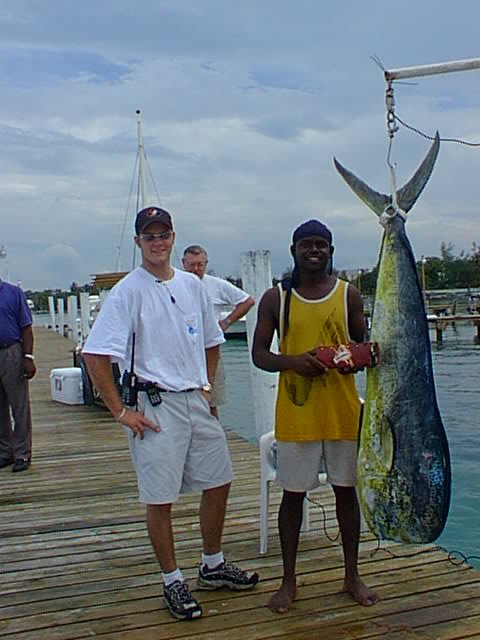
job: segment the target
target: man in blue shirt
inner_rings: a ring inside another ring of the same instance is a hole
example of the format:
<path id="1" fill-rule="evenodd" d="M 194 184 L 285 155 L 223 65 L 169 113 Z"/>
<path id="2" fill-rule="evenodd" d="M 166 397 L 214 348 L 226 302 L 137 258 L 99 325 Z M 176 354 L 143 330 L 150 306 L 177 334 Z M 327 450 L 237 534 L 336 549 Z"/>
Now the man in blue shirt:
<path id="1" fill-rule="evenodd" d="M 28 382 L 36 373 L 33 351 L 32 317 L 24 292 L 18 287 L 0 280 L 0 468 L 12 465 L 12 471 L 17 472 L 27 470 L 31 462 L 32 429 Z M 11 416 L 16 428 L 12 429 Z"/>

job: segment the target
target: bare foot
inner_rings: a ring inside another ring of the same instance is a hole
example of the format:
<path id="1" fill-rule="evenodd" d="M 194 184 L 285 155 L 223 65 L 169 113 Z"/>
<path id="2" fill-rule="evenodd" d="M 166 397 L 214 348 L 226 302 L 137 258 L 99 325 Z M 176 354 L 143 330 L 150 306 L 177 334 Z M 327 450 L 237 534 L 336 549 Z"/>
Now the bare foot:
<path id="1" fill-rule="evenodd" d="M 348 593 L 359 603 L 364 606 L 371 606 L 379 601 L 379 597 L 376 592 L 372 590 L 362 581 L 360 577 L 352 579 L 344 580 L 343 591 Z"/>
<path id="2" fill-rule="evenodd" d="M 278 613 L 284 613 L 288 611 L 296 596 L 296 586 L 295 582 L 289 582 L 283 579 L 280 589 L 272 596 L 266 606 L 273 612 Z"/>

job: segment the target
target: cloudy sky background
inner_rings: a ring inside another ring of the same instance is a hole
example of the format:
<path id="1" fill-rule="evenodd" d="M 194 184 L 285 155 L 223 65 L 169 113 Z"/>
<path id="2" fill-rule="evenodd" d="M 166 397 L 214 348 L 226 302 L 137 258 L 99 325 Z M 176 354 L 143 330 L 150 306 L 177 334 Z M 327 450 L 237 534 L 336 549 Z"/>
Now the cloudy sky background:
<path id="1" fill-rule="evenodd" d="M 0 243 L 6 247 L 8 257 L 0 259 L 0 273 L 27 289 L 68 288 L 71 282 L 88 283 L 91 274 L 115 269 L 136 154 L 136 108 L 142 111 L 147 156 L 163 206 L 172 211 L 176 224 L 178 257 L 187 244 L 198 243 L 209 249 L 210 265 L 218 275 L 239 274 L 242 251 L 270 248 L 273 274 L 278 275 L 290 264 L 288 249 L 293 228 L 310 217 L 319 217 L 333 229 L 336 248 L 335 261 L 338 269 L 372 268 L 376 262 L 382 230 L 375 217 L 348 189 L 332 167 L 333 155 L 378 191 L 389 192 L 383 74 L 370 58 L 377 55 L 387 69 L 480 57 L 479 1 L 403 0 L 400 4 L 369 0 L 341 3 L 316 0 L 53 0 L 1 0 L 0 15 Z M 480 148 L 444 143 L 430 183 L 411 214 L 407 229 L 416 255 L 439 255 L 442 241 L 453 243 L 456 254 L 480 241 L 480 207 L 478 201 Z M 428 133 L 480 142 L 480 70 L 418 79 L 395 87 L 396 109 L 400 118 Z M 396 135 L 392 149 L 400 186 L 411 176 L 429 148 L 429 141 L 402 128 Z M 130 268 L 134 199 L 120 256 L 122 269 Z"/>

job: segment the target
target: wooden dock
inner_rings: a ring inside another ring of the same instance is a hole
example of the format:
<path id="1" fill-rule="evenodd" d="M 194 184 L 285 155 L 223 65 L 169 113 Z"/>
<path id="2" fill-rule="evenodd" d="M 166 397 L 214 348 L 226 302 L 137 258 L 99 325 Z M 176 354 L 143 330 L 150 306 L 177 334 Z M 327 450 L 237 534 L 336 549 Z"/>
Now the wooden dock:
<path id="1" fill-rule="evenodd" d="M 441 315 L 430 314 L 426 316 L 430 328 L 435 329 L 435 340 L 437 344 L 443 344 L 443 333 L 450 327 L 455 328 L 457 324 L 463 324 L 472 325 L 476 329 L 476 333 L 473 338 L 473 342 L 476 344 L 480 344 L 480 314 L 467 314 Z"/>
<path id="2" fill-rule="evenodd" d="M 380 551 L 370 533 L 363 533 L 360 551 L 362 575 L 384 598 L 375 607 L 362 607 L 341 592 L 343 565 L 339 541 L 329 541 L 337 533 L 331 491 L 325 487 L 313 495 L 326 511 L 311 507 L 311 531 L 302 535 L 298 557 L 299 593 L 293 608 L 285 615 L 272 614 L 264 605 L 280 581 L 282 569 L 275 523 L 280 491 L 272 491 L 269 554 L 259 556 L 259 462 L 257 448 L 231 432 L 229 437 L 236 475 L 231 494 L 223 544 L 228 555 L 245 567 L 258 570 L 262 580 L 253 592 L 198 592 L 205 616 L 194 622 L 179 622 L 172 619 L 162 604 L 160 574 L 147 537 L 142 506 L 138 503 L 135 479 L 122 430 L 102 408 L 62 405 L 51 401 L 49 378 L 50 369 L 71 365 L 71 342 L 45 329 L 36 329 L 36 351 L 39 370 L 31 388 L 34 423 L 34 458 L 30 471 L 14 475 L 8 467 L 0 472 L 0 535 L 1 547 L 0 636 L 6 640 L 70 640 L 95 637 L 104 640 L 154 640 L 172 638 L 227 640 L 270 638 L 347 640 L 459 639 L 480 638 L 480 573 L 468 566 L 451 564 L 445 551 L 435 546 L 409 546 L 383 543 Z M 183 498 L 175 508 L 174 519 L 179 563 L 193 586 L 201 550 L 198 523 L 198 496 Z"/>

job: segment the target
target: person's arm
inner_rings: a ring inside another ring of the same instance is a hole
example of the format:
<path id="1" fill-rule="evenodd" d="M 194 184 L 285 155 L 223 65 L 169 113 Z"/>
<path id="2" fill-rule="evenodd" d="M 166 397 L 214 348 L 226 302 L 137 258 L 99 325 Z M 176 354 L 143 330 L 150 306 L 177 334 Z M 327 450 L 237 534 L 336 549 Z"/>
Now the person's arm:
<path id="1" fill-rule="evenodd" d="M 218 345 L 213 347 L 205 349 L 206 359 L 207 374 L 208 378 L 210 384 L 213 384 L 219 359 L 220 353 L 220 345 Z"/>
<path id="2" fill-rule="evenodd" d="M 253 297 L 249 296 L 247 299 L 237 304 L 231 312 L 224 318 L 219 322 L 221 328 L 224 333 L 229 326 L 246 315 L 250 309 L 254 306 L 255 302 Z"/>
<path id="3" fill-rule="evenodd" d="M 133 409 L 128 409 L 123 405 L 113 378 L 111 362 L 110 357 L 106 355 L 90 354 L 84 352 L 83 356 L 89 375 L 107 407 L 109 409 L 116 421 L 130 428 L 135 437 L 138 433 L 143 440 L 145 427 L 157 432 L 161 429 L 149 420 L 141 413 Z"/>
<path id="4" fill-rule="evenodd" d="M 256 367 L 271 372 L 277 372 L 291 369 L 304 376 L 313 377 L 324 373 L 325 369 L 311 352 L 295 355 L 276 354 L 271 351 L 271 345 L 274 333 L 279 323 L 280 302 L 278 289 L 272 288 L 265 292 L 260 301 L 252 348 L 252 358 Z"/>
<path id="5" fill-rule="evenodd" d="M 34 345 L 34 339 L 32 325 L 24 326 L 21 331 L 23 352 L 24 356 L 23 360 L 24 368 L 24 377 L 27 379 L 32 379 L 36 372 L 33 349 Z"/>
<path id="6" fill-rule="evenodd" d="M 348 328 L 350 336 L 355 342 L 364 342 L 366 335 L 366 324 L 364 310 L 363 300 L 358 290 L 353 285 L 348 285 L 347 299 L 348 309 Z"/>
<path id="7" fill-rule="evenodd" d="M 220 345 L 216 345 L 216 346 L 205 349 L 206 360 L 207 374 L 208 380 L 211 385 L 215 384 L 214 383 L 216 371 L 220 355 Z M 202 390 L 202 393 L 210 404 L 212 397 L 212 392 L 208 391 Z"/>

